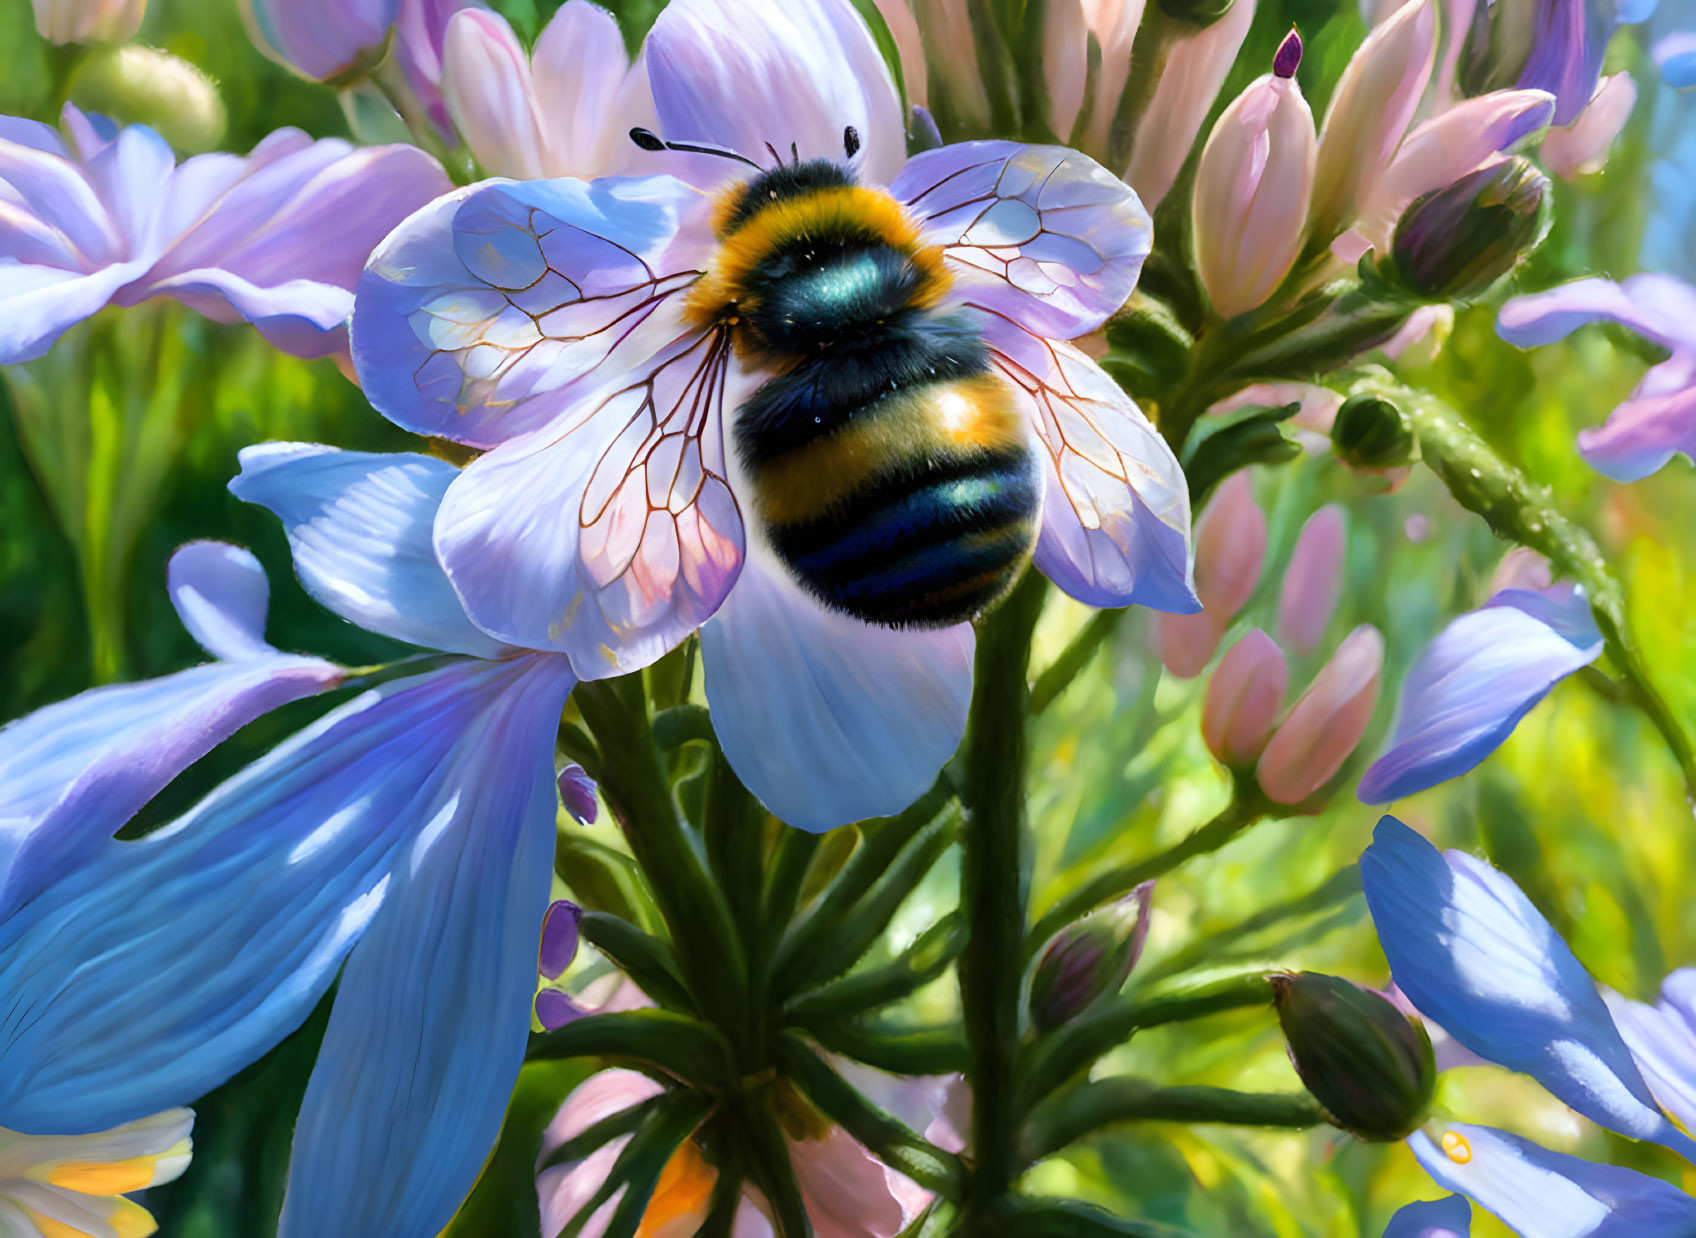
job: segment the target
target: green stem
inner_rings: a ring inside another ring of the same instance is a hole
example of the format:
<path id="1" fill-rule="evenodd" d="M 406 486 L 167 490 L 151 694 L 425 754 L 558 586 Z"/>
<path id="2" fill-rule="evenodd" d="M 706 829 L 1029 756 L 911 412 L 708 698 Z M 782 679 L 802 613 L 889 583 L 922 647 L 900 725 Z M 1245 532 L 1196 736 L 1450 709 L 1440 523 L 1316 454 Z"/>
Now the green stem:
<path id="1" fill-rule="evenodd" d="M 1047 1157 L 1072 1143 L 1109 1126 L 1134 1121 L 1172 1121 L 1306 1129 L 1327 1123 L 1320 1104 L 1307 1093 L 1252 1093 L 1202 1086 L 1164 1087 L 1132 1077 L 1115 1077 L 1082 1083 L 1043 1102 L 1032 1111 L 1025 1135 L 1025 1154 L 1031 1162 Z"/>
<path id="2" fill-rule="evenodd" d="M 1218 850 L 1261 819 L 1267 808 L 1257 795 L 1240 787 L 1230 804 L 1212 820 L 1163 852 L 1100 874 L 1066 896 L 1062 897 L 1039 919 L 1027 939 L 1027 955 L 1038 950 L 1062 928 L 1092 910 L 1125 895 L 1144 882 L 1160 877 L 1193 857 Z"/>
<path id="3" fill-rule="evenodd" d="M 638 676 L 633 690 L 612 680 L 581 683 L 573 695 L 603 757 L 601 792 L 623 830 L 633 854 L 650 885 L 696 1007 L 726 1027 L 740 1024 L 747 979 L 745 962 L 727 906 L 710 877 L 694 836 L 684 825 L 673 800 L 662 754 L 654 741 Z"/>
<path id="4" fill-rule="evenodd" d="M 1042 1040 L 1030 1056 L 1021 1080 L 1023 1107 L 1028 1108 L 1138 1031 L 1165 1024 L 1192 1020 L 1228 1010 L 1273 1004 L 1273 987 L 1264 973 L 1254 973 L 1231 977 L 1151 998 L 1114 1000 L 1066 1025 Z"/>
<path id="5" fill-rule="evenodd" d="M 1356 389 L 1387 394 L 1403 408 L 1418 440 L 1422 461 L 1435 472 L 1462 506 L 1482 518 L 1495 534 L 1537 551 L 1550 560 L 1557 572 L 1583 586 L 1610 658 L 1623 676 L 1634 701 L 1663 738 L 1680 770 L 1689 800 L 1696 804 L 1696 750 L 1685 728 L 1652 681 L 1647 667 L 1630 640 L 1623 587 L 1609 568 L 1592 534 L 1555 508 L 1552 493 L 1496 454 L 1453 409 L 1432 395 L 1385 381 L 1383 375 L 1369 375 Z"/>
<path id="6" fill-rule="evenodd" d="M 981 1212 L 1008 1193 L 1019 1170 L 1016 1120 L 1017 1052 L 1022 1031 L 1023 945 L 1026 928 L 1027 867 L 1025 859 L 1027 668 L 1033 631 L 1045 597 L 1046 580 L 1030 570 L 1011 595 L 980 624 L 976 649 L 974 693 L 963 754 L 962 908 L 969 926 L 969 940 L 957 963 L 974 1101 L 973 1144 L 976 1161 L 964 1196 L 968 1212 Z"/>
<path id="7" fill-rule="evenodd" d="M 1037 678 L 1031 690 L 1029 707 L 1032 717 L 1045 711 L 1076 678 L 1094 657 L 1128 612 L 1128 608 L 1098 610 L 1054 660 Z"/>

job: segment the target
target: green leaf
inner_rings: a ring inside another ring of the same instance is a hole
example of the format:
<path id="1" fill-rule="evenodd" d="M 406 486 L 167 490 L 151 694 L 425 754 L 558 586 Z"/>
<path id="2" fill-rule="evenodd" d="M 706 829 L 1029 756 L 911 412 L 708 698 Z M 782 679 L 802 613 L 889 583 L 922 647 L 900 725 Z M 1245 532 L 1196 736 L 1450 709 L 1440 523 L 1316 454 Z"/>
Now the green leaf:
<path id="1" fill-rule="evenodd" d="M 604 954 L 657 1004 L 668 1009 L 693 1014 L 695 1010 L 678 972 L 676 958 L 669 944 L 643 931 L 622 918 L 602 912 L 585 911 L 579 922 L 580 935 Z"/>
<path id="2" fill-rule="evenodd" d="M 1300 404 L 1294 402 L 1278 407 L 1252 406 L 1201 422 L 1185 453 L 1184 468 L 1189 485 L 1192 507 L 1199 509 L 1216 486 L 1239 469 L 1257 464 L 1285 462 L 1299 455 L 1302 448 L 1284 434 L 1280 424 L 1300 411 Z"/>
<path id="3" fill-rule="evenodd" d="M 648 1068 L 705 1089 L 725 1088 L 733 1077 L 730 1046 L 718 1029 L 680 1012 L 652 1009 L 589 1015 L 554 1030 L 531 1035 L 527 1060 L 551 1060 L 597 1056 L 616 1062 Z"/>
<path id="4" fill-rule="evenodd" d="M 778 1042 L 779 1067 L 821 1112 L 844 1129 L 882 1161 L 931 1191 L 948 1196 L 959 1193 L 963 1172 L 958 1158 L 932 1145 L 892 1115 L 872 1104 L 793 1033 L 785 1033 Z"/>
<path id="5" fill-rule="evenodd" d="M 789 1003 L 787 1014 L 798 1023 L 846 1017 L 898 1001 L 943 974 L 966 944 L 966 924 L 958 912 L 953 912 L 924 932 L 898 957 L 885 964 L 856 971 L 799 996 Z"/>

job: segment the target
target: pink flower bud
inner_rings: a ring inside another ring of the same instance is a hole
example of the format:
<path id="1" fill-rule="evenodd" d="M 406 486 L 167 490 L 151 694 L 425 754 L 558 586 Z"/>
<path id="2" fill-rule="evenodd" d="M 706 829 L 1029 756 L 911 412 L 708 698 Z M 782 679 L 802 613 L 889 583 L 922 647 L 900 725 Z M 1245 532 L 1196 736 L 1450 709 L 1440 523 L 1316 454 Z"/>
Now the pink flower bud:
<path id="1" fill-rule="evenodd" d="M 1158 655 L 1169 673 L 1180 679 L 1190 679 L 1200 674 L 1211 660 L 1224 633 L 1227 620 L 1222 620 L 1211 611 L 1204 611 L 1188 614 L 1161 613 L 1156 617 L 1155 640 Z"/>
<path id="2" fill-rule="evenodd" d="M 529 59 L 507 20 L 491 10 L 466 9 L 456 13 L 448 23 L 442 54 L 442 91 L 448 114 L 470 150 L 488 173 L 526 179 L 544 178 L 541 127 Z"/>
<path id="3" fill-rule="evenodd" d="M 1089 30 L 1100 50 L 1100 67 L 1097 77 L 1098 87 L 1083 137 L 1084 149 L 1103 152 L 1109 146 L 1113 122 L 1119 107 L 1123 87 L 1130 75 L 1132 47 L 1144 13 L 1146 0 L 1080 0 L 1084 18 Z"/>
<path id="4" fill-rule="evenodd" d="M 893 39 L 901 61 L 903 83 L 909 106 L 927 106 L 927 69 L 923 44 L 917 22 L 907 0 L 873 0 Z"/>
<path id="5" fill-rule="evenodd" d="M 1207 409 L 1210 415 L 1220 415 L 1249 407 L 1279 407 L 1292 403 L 1299 404 L 1300 408 L 1287 424 L 1318 438 L 1314 449 L 1328 451 L 1331 428 L 1344 397 L 1334 390 L 1315 384 L 1291 381 L 1279 381 L 1252 384 L 1215 403 Z"/>
<path id="6" fill-rule="evenodd" d="M 1271 735 L 1288 687 L 1288 669 L 1283 653 L 1268 635 L 1257 628 L 1247 633 L 1225 655 L 1210 681 L 1203 708 L 1202 733 L 1208 748 L 1225 766 L 1248 766 L 1259 757 Z"/>
<path id="7" fill-rule="evenodd" d="M 1314 183 L 1316 151 L 1313 117 L 1293 75 L 1300 58 L 1300 41 L 1293 31 L 1278 51 L 1278 72 L 1253 81 L 1218 119 L 1201 154 L 1192 206 L 1193 240 L 1198 271 L 1217 312 L 1228 319 L 1262 305 L 1288 274 L 1303 245 L 1303 225 Z"/>
<path id="8" fill-rule="evenodd" d="M 1384 651 L 1382 635 L 1374 628 L 1366 624 L 1352 631 L 1278 727 L 1256 765 L 1256 775 L 1263 793 L 1280 804 L 1293 805 L 1308 799 L 1336 774 L 1363 736 L 1377 701 Z"/>
<path id="9" fill-rule="evenodd" d="M 1206 610 L 1215 612 L 1223 623 L 1235 616 L 1250 599 L 1259 581 L 1267 547 L 1268 534 L 1265 516 L 1254 497 L 1252 477 L 1247 470 L 1240 470 L 1223 482 L 1197 522 L 1195 531 L 1197 596 Z"/>
<path id="10" fill-rule="evenodd" d="M 1637 99 L 1637 87 L 1629 74 L 1622 72 L 1601 79 L 1596 92 L 1586 106 L 1569 125 L 1551 130 L 1539 147 L 1543 163 L 1552 172 L 1566 180 L 1602 170 L 1612 146 L 1630 117 Z"/>
<path id="11" fill-rule="evenodd" d="M 1436 45 L 1437 17 L 1435 0 L 1410 0 L 1371 32 L 1344 69 L 1327 110 L 1320 136 L 1309 221 L 1313 234 L 1326 245 L 1350 221 L 1397 149 L 1431 76 Z"/>
<path id="12" fill-rule="evenodd" d="M 1191 36 L 1171 45 L 1164 70 L 1138 127 L 1124 179 L 1136 190 L 1151 212 L 1168 193 L 1193 148 L 1197 136 L 1237 56 L 1256 12 L 1256 0 L 1237 0 L 1223 17 Z"/>
<path id="13" fill-rule="evenodd" d="M 255 45 L 263 54 L 311 80 L 325 81 L 371 67 L 380 54 L 398 14 L 399 0 L 241 0 L 242 11 Z"/>
<path id="14" fill-rule="evenodd" d="M 145 15 L 146 0 L 33 0 L 36 29 L 41 37 L 58 44 L 89 42 L 123 42 L 135 36 Z"/>
<path id="15" fill-rule="evenodd" d="M 1334 614 L 1341 594 L 1346 536 L 1343 510 L 1333 503 L 1314 513 L 1302 527 L 1289 562 L 1280 594 L 1277 634 L 1281 643 L 1305 655 L 1318 646 Z"/>

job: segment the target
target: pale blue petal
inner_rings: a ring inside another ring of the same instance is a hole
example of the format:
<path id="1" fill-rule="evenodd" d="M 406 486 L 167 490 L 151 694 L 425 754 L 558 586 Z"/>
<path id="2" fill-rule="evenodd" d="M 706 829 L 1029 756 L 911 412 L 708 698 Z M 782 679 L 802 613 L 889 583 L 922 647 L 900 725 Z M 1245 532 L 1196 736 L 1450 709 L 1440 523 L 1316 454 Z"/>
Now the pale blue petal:
<path id="1" fill-rule="evenodd" d="M 1652 1006 L 1603 991 L 1615 1023 L 1659 1103 L 1687 1129 L 1696 1129 L 1696 968 L 1681 968 L 1665 979 L 1658 1004 Z"/>
<path id="2" fill-rule="evenodd" d="M 244 548 L 218 541 L 189 542 L 174 552 L 167 566 L 167 587 L 173 605 L 188 632 L 209 654 L 229 660 L 241 660 L 277 652 L 264 639 L 269 597 L 268 580 L 257 558 Z"/>
<path id="3" fill-rule="evenodd" d="M 887 65 L 852 0 L 735 0 L 673 0 L 664 7 L 645 41 L 642 57 L 652 89 L 660 135 L 669 140 L 716 144 L 770 167 L 767 142 L 787 160 L 793 143 L 800 159 L 824 159 L 849 165 L 863 184 L 888 185 L 907 159 L 900 99 Z M 751 170 L 728 159 L 666 152 L 654 156 L 654 168 L 714 184 L 727 178 L 748 179 Z M 862 142 L 855 157 L 846 156 L 843 132 L 852 126 Z"/>
<path id="4" fill-rule="evenodd" d="M 1448 1129 L 1469 1152 L 1459 1161 L 1446 1154 L 1421 1131 L 1408 1141 L 1420 1163 L 1442 1186 L 1464 1194 L 1525 1238 L 1687 1238 L 1696 1231 L 1696 1200 L 1662 1180 L 1611 1165 L 1597 1164 L 1548 1150 L 1516 1136 L 1487 1127 L 1453 1124 Z"/>
<path id="5" fill-rule="evenodd" d="M 178 774 L 247 723 L 276 707 L 334 685 L 344 672 L 323 660 L 280 653 L 263 641 L 268 590 L 262 568 L 249 552 L 224 543 L 196 542 L 178 549 L 168 568 L 169 593 L 186 627 L 208 650 L 230 661 L 192 668 L 161 679 L 96 688 L 0 728 L 0 917 L 9 913 L 99 847 Z"/>
<path id="6" fill-rule="evenodd" d="M 1696 86 L 1696 31 L 1679 31 L 1661 38 L 1653 48 L 1654 58 L 1664 80 L 1675 89 L 1686 90 Z"/>
<path id="7" fill-rule="evenodd" d="M 750 558 L 724 606 L 701 630 L 703 670 L 713 722 L 727 759 L 745 785 L 781 820 L 813 832 L 902 810 L 927 789 L 962 738 L 972 687 L 974 636 L 969 623 L 938 630 L 896 630 L 870 625 L 821 608 L 773 562 Z"/>
<path id="8" fill-rule="evenodd" d="M 1389 750 L 1368 769 L 1357 789 L 1360 800 L 1378 805 L 1409 795 L 1471 771 L 1505 741 L 1520 721 L 1562 679 L 1595 660 L 1604 645 L 1583 593 L 1569 585 L 1543 591 L 1505 590 L 1483 608 L 1456 619 L 1421 653 L 1404 680 L 1397 722 Z"/>
<path id="9" fill-rule="evenodd" d="M 241 471 L 229 487 L 238 498 L 267 507 L 284 522 L 299 579 L 319 602 L 360 627 L 428 648 L 492 657 L 507 647 L 472 624 L 434 554 L 433 523 L 443 494 L 460 472 L 444 461 L 411 453 L 378 454 L 346 451 L 318 444 L 268 443 L 241 450 Z"/>
<path id="10" fill-rule="evenodd" d="M 334 711 L 225 783 L 175 824 L 137 842 L 111 842 L 0 925 L 0 1126 L 35 1133 L 86 1133 L 192 1101 L 261 1055 L 303 1020 L 335 977 L 344 956 L 377 913 L 421 833 L 450 826 L 483 792 L 465 783 L 478 770 L 500 767 L 513 733 L 551 732 L 570 682 L 561 659 L 526 658 L 494 663 L 470 661 L 380 686 Z"/>
<path id="11" fill-rule="evenodd" d="M 1452 1195 L 1439 1200 L 1417 1202 L 1405 1206 L 1394 1215 L 1383 1233 L 1382 1238 L 1469 1238 L 1471 1231 L 1471 1209 L 1465 1196 Z"/>
<path id="12" fill-rule="evenodd" d="M 548 903 L 557 801 L 553 769 L 554 731 L 569 682 L 563 658 L 546 658 L 508 685 L 497 710 L 489 712 L 478 742 L 450 755 L 439 775 L 448 796 L 433 815 L 416 817 L 379 915 L 348 959 L 320 1054 L 300 1114 L 279 1238 L 365 1238 L 372 1235 L 428 1237 L 440 1233 L 474 1183 L 498 1135 L 528 1038 L 543 915 Z"/>
<path id="13" fill-rule="evenodd" d="M 1412 1004 L 1466 1047 L 1487 1060 L 1532 1076 L 1564 1103 L 1600 1124 L 1633 1137 L 1660 1142 L 1690 1156 L 1696 1144 L 1675 1128 L 1658 1107 L 1589 974 L 1550 925 L 1509 878 L 1479 860 L 1459 852 L 1441 853 L 1394 817 L 1382 817 L 1360 865 L 1367 903 L 1397 986 Z"/>

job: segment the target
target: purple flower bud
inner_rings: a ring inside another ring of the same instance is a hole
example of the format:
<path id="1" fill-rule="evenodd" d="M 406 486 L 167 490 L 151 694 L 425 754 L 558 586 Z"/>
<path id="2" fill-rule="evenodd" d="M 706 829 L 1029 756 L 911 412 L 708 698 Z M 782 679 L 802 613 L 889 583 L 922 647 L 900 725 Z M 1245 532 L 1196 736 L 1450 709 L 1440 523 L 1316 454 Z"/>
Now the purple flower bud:
<path id="1" fill-rule="evenodd" d="M 561 800 L 568 814 L 579 823 L 585 825 L 593 824 L 598 818 L 597 786 L 582 766 L 572 762 L 561 769 L 557 777 L 557 784 Z"/>
<path id="2" fill-rule="evenodd" d="M 1297 31 L 1293 27 L 1275 53 L 1273 64 L 1273 75 L 1283 79 L 1293 78 L 1298 70 L 1303 56 L 1303 43 Z"/>
<path id="3" fill-rule="evenodd" d="M 1434 1092 L 1437 1074 L 1431 1041 L 1422 1024 L 1401 1012 L 1384 995 L 1342 978 L 1315 973 L 1298 973 L 1273 976 L 1274 1000 L 1292 1061 L 1307 1090 L 1320 1102 L 1335 1125 L 1364 1140 L 1389 1142 L 1404 1138 L 1423 1122 Z"/>
<path id="4" fill-rule="evenodd" d="M 568 1024 L 586 1013 L 567 996 L 555 989 L 542 989 L 535 998 L 534 1008 L 537 1019 L 546 1030 L 553 1030 Z"/>
<path id="5" fill-rule="evenodd" d="M 1549 180 L 1525 160 L 1515 156 L 1473 171 L 1446 187 L 1421 196 L 1402 214 L 1393 238 L 1390 263 L 1395 280 L 1415 295 L 1434 300 L 1462 300 L 1481 294 L 1513 268 L 1546 235 L 1550 223 Z"/>
<path id="6" fill-rule="evenodd" d="M 579 935 L 578 926 L 582 909 L 568 900 L 559 900 L 552 903 L 544 914 L 538 957 L 538 972 L 549 980 L 557 979 L 573 961 L 578 948 Z"/>
<path id="7" fill-rule="evenodd" d="M 1072 1020 L 1100 998 L 1118 991 L 1131 973 L 1142 951 L 1147 934 L 1153 881 L 1143 883 L 1126 896 L 1065 928 L 1049 943 L 1031 979 L 1030 1010 L 1034 1024 L 1045 1031 Z"/>

